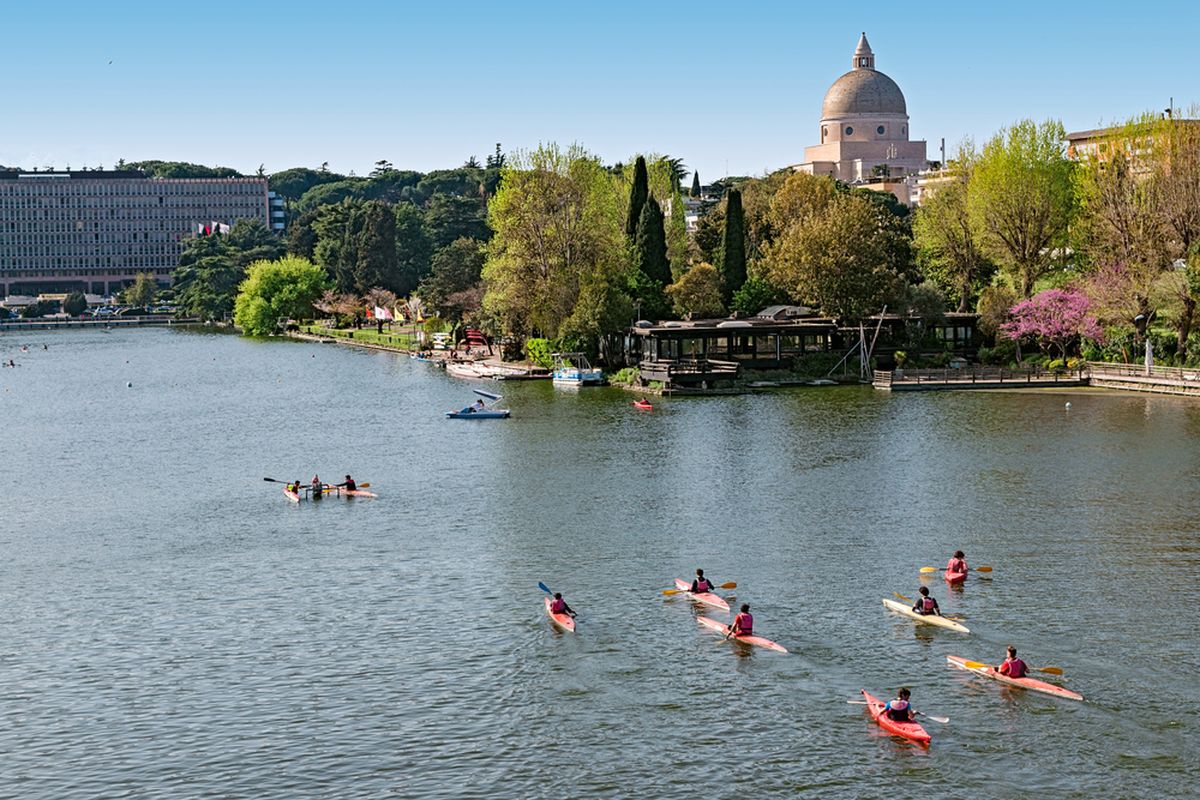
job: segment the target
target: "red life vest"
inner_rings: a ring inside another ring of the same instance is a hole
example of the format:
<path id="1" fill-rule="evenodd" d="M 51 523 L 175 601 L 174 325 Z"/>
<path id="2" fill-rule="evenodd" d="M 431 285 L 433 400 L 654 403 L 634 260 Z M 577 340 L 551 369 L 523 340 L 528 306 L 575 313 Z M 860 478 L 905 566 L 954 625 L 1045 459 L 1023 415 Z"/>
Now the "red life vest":
<path id="1" fill-rule="evenodd" d="M 702 578 L 698 578 L 695 582 L 696 588 L 696 593 L 706 593 L 711 591 L 714 585 L 706 579 Z"/>
<path id="2" fill-rule="evenodd" d="M 932 613 L 935 607 L 935 600 L 931 597 L 922 597 L 920 601 L 924 613 Z"/>
<path id="3" fill-rule="evenodd" d="M 553 613 L 563 613 L 567 606 L 566 601 L 560 598 L 552 600 L 550 607 L 550 611 Z"/>
<path id="4" fill-rule="evenodd" d="M 964 573 L 969 571 L 967 564 L 964 559 L 951 558 L 948 562 L 946 569 L 947 572 L 955 572 Z"/>
<path id="5" fill-rule="evenodd" d="M 1017 657 L 1012 659 L 1007 659 L 1003 662 L 999 671 L 1001 674 L 1006 675 L 1011 678 L 1022 678 L 1026 676 L 1027 672 L 1027 668 L 1024 662 Z"/>
<path id="6" fill-rule="evenodd" d="M 733 631 L 735 635 L 752 635 L 753 619 L 751 614 L 747 612 L 740 612 L 735 617 L 733 623 Z"/>

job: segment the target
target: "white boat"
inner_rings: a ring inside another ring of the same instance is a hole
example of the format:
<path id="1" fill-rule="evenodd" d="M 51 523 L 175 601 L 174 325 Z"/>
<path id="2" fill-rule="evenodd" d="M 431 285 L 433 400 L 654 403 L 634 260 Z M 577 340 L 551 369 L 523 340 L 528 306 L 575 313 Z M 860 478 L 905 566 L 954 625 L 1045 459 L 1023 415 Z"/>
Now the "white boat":
<path id="1" fill-rule="evenodd" d="M 554 385 L 571 386 L 602 385 L 604 381 L 603 371 L 599 368 L 592 367 L 583 353 L 553 353 L 554 362 L 552 381 Z"/>

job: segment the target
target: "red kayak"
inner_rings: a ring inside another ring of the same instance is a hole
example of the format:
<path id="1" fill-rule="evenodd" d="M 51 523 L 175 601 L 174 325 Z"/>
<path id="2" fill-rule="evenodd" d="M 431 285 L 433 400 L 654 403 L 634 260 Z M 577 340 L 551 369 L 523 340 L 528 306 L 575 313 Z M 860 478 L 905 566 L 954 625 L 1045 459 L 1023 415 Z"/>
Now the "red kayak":
<path id="1" fill-rule="evenodd" d="M 871 695 L 864 689 L 862 694 L 867 704 L 867 709 L 876 723 L 885 730 L 895 735 L 926 745 L 930 743 L 931 737 L 920 724 L 910 721 L 900 721 L 892 720 L 884 711 L 885 704 L 877 698 Z"/>
<path id="2" fill-rule="evenodd" d="M 545 597 L 544 602 L 546 613 L 555 624 L 569 632 L 575 632 L 575 619 L 568 614 L 564 613 L 555 613 L 550 610 L 552 601 L 550 597 Z"/>
<path id="3" fill-rule="evenodd" d="M 754 635 L 739 635 L 729 637 L 739 642 L 772 650 L 778 652 L 787 653 L 786 648 L 771 640 Z M 698 616 L 697 621 L 702 625 L 724 635 L 728 633 L 729 626 L 717 620 L 704 616 Z"/>
<path id="4" fill-rule="evenodd" d="M 691 583 L 677 578 L 675 582 L 676 587 L 692 599 L 700 603 L 728 612 L 729 608 L 728 603 L 718 595 L 712 592 L 696 593 L 692 593 L 690 590 Z"/>
<path id="5" fill-rule="evenodd" d="M 653 410 L 653 406 L 650 402 L 643 400 L 633 401 L 632 405 L 636 408 L 642 410 Z"/>
<path id="6" fill-rule="evenodd" d="M 979 662 L 975 662 L 956 656 L 947 656 L 948 662 L 954 667 L 979 674 L 1007 684 L 1052 695 L 1057 697 L 1079 701 L 1084 699 L 1082 695 L 1057 685 L 1031 677 L 1014 678 L 998 673 L 994 667 Z"/>
<path id="7" fill-rule="evenodd" d="M 283 491 L 286 497 L 294 502 L 299 503 L 301 499 L 300 495 L 296 492 L 291 491 L 285 487 Z"/>
<path id="8" fill-rule="evenodd" d="M 963 582 L 967 576 L 966 572 L 947 571 L 944 572 L 944 577 L 947 583 L 952 584 Z"/>

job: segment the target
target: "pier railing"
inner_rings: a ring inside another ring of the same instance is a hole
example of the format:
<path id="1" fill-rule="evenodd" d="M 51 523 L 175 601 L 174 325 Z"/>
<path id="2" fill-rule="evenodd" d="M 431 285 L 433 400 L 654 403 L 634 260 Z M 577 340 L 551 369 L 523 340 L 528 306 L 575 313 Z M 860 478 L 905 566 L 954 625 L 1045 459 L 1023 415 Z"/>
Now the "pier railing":
<path id="1" fill-rule="evenodd" d="M 1087 367 L 1089 374 L 1096 378 L 1127 378 L 1160 379 L 1200 385 L 1200 368 L 1188 368 L 1152 366 L 1148 367 L 1137 364 L 1123 364 L 1103 362 L 1088 362 Z"/>
<path id="2" fill-rule="evenodd" d="M 1073 371 L 1047 370 L 1037 367 L 1015 369 L 1004 367 L 976 366 L 974 367 L 934 369 L 910 369 L 890 371 L 874 370 L 872 383 L 878 388 L 910 388 L 942 386 L 967 388 L 971 386 L 1003 387 L 1025 385 L 1036 385 L 1041 386 L 1059 384 L 1077 385 L 1086 379 L 1085 371 L 1082 367 Z"/>

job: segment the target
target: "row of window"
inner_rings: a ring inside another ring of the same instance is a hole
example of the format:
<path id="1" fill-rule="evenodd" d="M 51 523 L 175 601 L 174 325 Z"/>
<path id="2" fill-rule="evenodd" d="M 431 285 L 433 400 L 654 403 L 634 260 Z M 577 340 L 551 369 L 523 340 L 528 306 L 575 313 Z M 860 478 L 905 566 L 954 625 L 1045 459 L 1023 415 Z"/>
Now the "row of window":
<path id="1" fill-rule="evenodd" d="M 234 180 L 228 182 L 200 180 L 192 182 L 136 181 L 106 181 L 38 180 L 19 179 L 0 181 L 0 197 L 32 195 L 41 196 L 133 196 L 185 195 L 199 193 L 224 195 L 241 194 L 256 194 L 266 197 L 266 182 L 252 183 Z"/>

